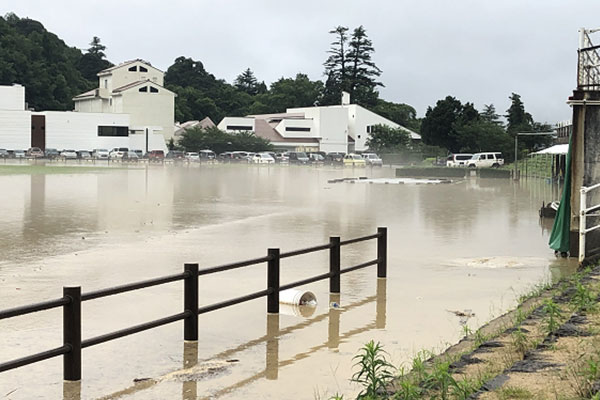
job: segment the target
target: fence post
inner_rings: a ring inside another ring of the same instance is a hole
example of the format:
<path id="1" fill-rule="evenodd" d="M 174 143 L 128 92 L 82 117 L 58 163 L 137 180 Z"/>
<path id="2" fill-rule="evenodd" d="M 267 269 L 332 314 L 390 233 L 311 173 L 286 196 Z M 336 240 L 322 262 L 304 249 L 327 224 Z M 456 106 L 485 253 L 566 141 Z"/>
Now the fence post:
<path id="1" fill-rule="evenodd" d="M 199 294 L 198 273 L 199 267 L 197 263 L 191 264 L 186 263 L 184 266 L 184 270 L 188 275 L 184 280 L 184 311 L 191 313 L 184 320 L 184 341 L 198 341 L 198 312 Z"/>
<path id="2" fill-rule="evenodd" d="M 584 262 L 585 257 L 586 237 L 586 233 L 587 225 L 586 220 L 587 198 L 587 191 L 585 187 L 580 188 L 580 206 L 579 229 L 579 251 L 578 258 L 580 263 Z"/>
<path id="3" fill-rule="evenodd" d="M 378 261 L 377 266 L 377 278 L 387 278 L 387 227 L 378 227 L 377 249 L 377 257 Z"/>
<path id="4" fill-rule="evenodd" d="M 331 276 L 329 281 L 330 285 L 330 293 L 340 293 L 340 236 L 336 237 L 330 237 L 330 252 L 329 256 L 330 272 Z"/>
<path id="5" fill-rule="evenodd" d="M 271 289 L 271 293 L 267 296 L 267 313 L 279 314 L 279 299 L 280 277 L 280 248 L 269 248 L 268 253 L 270 260 L 268 261 L 267 282 L 268 289 Z"/>
<path id="6" fill-rule="evenodd" d="M 63 344 L 70 348 L 69 352 L 63 355 L 63 377 L 65 381 L 79 381 L 81 378 L 81 287 L 63 287 L 63 296 L 69 298 L 69 303 L 63 306 Z"/>

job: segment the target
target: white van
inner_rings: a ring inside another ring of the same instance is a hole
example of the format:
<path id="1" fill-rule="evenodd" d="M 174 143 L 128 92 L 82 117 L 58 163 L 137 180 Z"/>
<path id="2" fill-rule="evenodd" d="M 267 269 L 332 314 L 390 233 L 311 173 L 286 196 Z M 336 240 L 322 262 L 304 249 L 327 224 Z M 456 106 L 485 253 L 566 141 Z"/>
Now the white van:
<path id="1" fill-rule="evenodd" d="M 446 166 L 449 167 L 460 167 L 465 166 L 467 165 L 467 161 L 471 159 L 473 155 L 474 154 L 468 153 L 462 153 L 458 154 L 453 154 L 449 155 L 446 162 Z"/>
<path id="2" fill-rule="evenodd" d="M 483 168 L 488 167 L 497 168 L 504 164 L 504 160 L 500 152 L 487 152 L 483 153 L 477 153 L 473 155 L 471 159 L 467 161 L 468 168 Z"/>

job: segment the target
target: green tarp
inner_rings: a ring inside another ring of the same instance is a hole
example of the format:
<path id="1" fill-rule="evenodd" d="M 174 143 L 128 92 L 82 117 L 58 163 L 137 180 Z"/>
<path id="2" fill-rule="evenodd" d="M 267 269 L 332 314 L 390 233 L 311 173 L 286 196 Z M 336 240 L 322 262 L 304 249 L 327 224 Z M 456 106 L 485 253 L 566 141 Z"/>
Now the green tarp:
<path id="1" fill-rule="evenodd" d="M 570 199 L 571 201 L 571 156 L 572 148 L 571 143 L 573 134 L 571 136 L 569 143 L 569 147 L 566 160 L 564 185 L 559 207 L 557 211 L 549 241 L 550 248 L 560 252 L 568 252 L 570 247 L 570 232 L 571 210 Z"/>

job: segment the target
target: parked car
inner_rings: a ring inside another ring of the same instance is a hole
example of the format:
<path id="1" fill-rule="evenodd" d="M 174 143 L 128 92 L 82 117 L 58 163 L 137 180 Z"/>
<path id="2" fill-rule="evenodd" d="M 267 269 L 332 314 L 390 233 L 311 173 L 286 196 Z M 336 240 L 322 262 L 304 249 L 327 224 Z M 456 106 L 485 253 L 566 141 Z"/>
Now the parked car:
<path id="1" fill-rule="evenodd" d="M 247 161 L 247 158 L 249 153 L 245 151 L 233 151 L 232 153 L 231 151 L 232 157 L 232 159 L 236 161 Z"/>
<path id="2" fill-rule="evenodd" d="M 341 152 L 331 152 L 326 154 L 326 162 L 334 164 L 335 163 L 342 163 L 345 155 L 345 153 Z"/>
<path id="3" fill-rule="evenodd" d="M 500 152 L 485 152 L 483 153 L 478 153 L 474 154 L 470 160 L 467 160 L 467 164 L 469 168 L 483 168 L 488 167 L 497 168 L 504 164 L 504 160 Z"/>
<path id="4" fill-rule="evenodd" d="M 17 158 L 25 158 L 26 156 L 26 152 L 23 150 L 14 150 L 12 156 L 12 157 Z"/>
<path id="5" fill-rule="evenodd" d="M 86 150 L 79 150 L 81 151 L 77 151 L 78 157 L 81 159 L 91 159 L 92 157 L 90 152 Z"/>
<path id="6" fill-rule="evenodd" d="M 134 153 L 137 155 L 138 159 L 142 159 L 144 155 L 143 150 L 138 149 L 134 149 L 130 151 L 136 152 Z"/>
<path id="7" fill-rule="evenodd" d="M 10 154 L 9 153 L 6 149 L 0 149 L 0 158 L 9 158 Z"/>
<path id="8" fill-rule="evenodd" d="M 66 160 L 67 159 L 77 159 L 77 154 L 75 150 L 62 150 L 60 153 L 60 157 Z"/>
<path id="9" fill-rule="evenodd" d="M 289 158 L 287 153 L 277 153 L 279 154 L 275 154 L 275 161 L 279 163 L 285 164 L 289 162 Z"/>
<path id="10" fill-rule="evenodd" d="M 54 148 L 46 148 L 45 151 L 45 157 L 49 159 L 54 159 L 60 156 L 60 154 L 58 150 Z"/>
<path id="11" fill-rule="evenodd" d="M 122 147 L 123 148 L 113 148 L 111 152 L 109 154 L 109 158 L 112 159 L 123 159 L 123 158 L 129 150 L 130 149 L 126 148 Z"/>
<path id="12" fill-rule="evenodd" d="M 92 157 L 96 159 L 109 159 L 109 151 L 106 149 L 94 149 L 92 153 Z"/>
<path id="13" fill-rule="evenodd" d="M 363 153 L 362 156 L 366 163 L 366 165 L 373 166 L 383 166 L 383 162 L 382 160 L 377 154 L 373 153 Z"/>
<path id="14" fill-rule="evenodd" d="M 185 158 L 185 155 L 183 151 L 176 150 L 173 150 L 169 151 L 166 157 L 168 159 L 177 160 L 181 160 Z M 149 152 L 147 155 L 148 159 L 149 157 Z"/>
<path id="15" fill-rule="evenodd" d="M 147 155 L 149 160 L 156 161 L 160 161 L 164 159 L 165 157 L 164 151 L 162 150 L 150 150 Z"/>
<path id="16" fill-rule="evenodd" d="M 343 157 L 343 165 L 346 166 L 358 167 L 362 167 L 366 166 L 366 161 L 360 155 L 352 153 L 351 153 Z"/>
<path id="17" fill-rule="evenodd" d="M 218 157 L 220 159 L 223 161 L 227 161 L 228 162 L 232 160 L 233 160 L 233 153 L 231 152 L 222 152 L 224 153 L 220 153 Z"/>
<path id="18" fill-rule="evenodd" d="M 200 161 L 200 156 L 198 152 L 189 152 L 185 153 L 185 159 L 189 161 L 198 162 Z"/>
<path id="19" fill-rule="evenodd" d="M 445 165 L 448 167 L 462 167 L 467 166 L 467 162 L 472 158 L 473 154 L 469 153 L 461 153 L 459 154 L 450 154 L 447 159 Z"/>
<path id="20" fill-rule="evenodd" d="M 123 159 L 125 160 L 132 161 L 138 161 L 139 159 L 139 157 L 137 153 L 133 150 L 129 150 L 123 155 Z"/>
<path id="21" fill-rule="evenodd" d="M 26 153 L 27 157 L 37 158 L 41 158 L 44 157 L 44 152 L 38 147 L 32 147 L 28 149 Z"/>
<path id="22" fill-rule="evenodd" d="M 306 164 L 310 161 L 306 153 L 302 152 L 289 152 L 287 153 L 289 160 L 290 163 L 299 164 Z"/>
<path id="23" fill-rule="evenodd" d="M 309 153 L 308 155 L 311 163 L 323 163 L 325 159 L 324 156 L 318 153 Z"/>
<path id="24" fill-rule="evenodd" d="M 201 150 L 199 151 L 199 155 L 201 160 L 215 160 L 216 158 L 216 154 L 212 150 L 206 149 L 205 150 Z"/>
<path id="25" fill-rule="evenodd" d="M 275 160 L 269 153 L 265 152 L 260 152 L 262 153 L 257 153 L 252 157 L 252 161 L 253 163 L 266 164 L 270 164 L 275 163 Z"/>

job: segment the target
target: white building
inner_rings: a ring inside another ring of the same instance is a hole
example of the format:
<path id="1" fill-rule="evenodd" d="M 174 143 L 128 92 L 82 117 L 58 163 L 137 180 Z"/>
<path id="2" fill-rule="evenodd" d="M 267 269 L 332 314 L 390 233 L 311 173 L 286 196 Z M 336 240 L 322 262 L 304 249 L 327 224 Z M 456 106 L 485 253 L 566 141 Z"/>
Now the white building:
<path id="1" fill-rule="evenodd" d="M 22 85 L 0 86 L 0 148 L 15 150 L 24 150 L 30 147 L 82 150 L 92 150 L 96 148 L 111 149 L 115 147 L 127 147 L 131 149 L 166 151 L 166 140 L 173 138 L 174 124 L 174 93 L 169 91 L 162 86 L 164 73 L 141 60 L 135 60 L 99 72 L 99 88 L 82 94 L 74 98 L 75 110 L 70 112 L 48 111 L 37 112 L 28 110 L 25 101 L 25 89 Z"/>
<path id="2" fill-rule="evenodd" d="M 170 140 L 173 136 L 174 130 L 174 104 L 175 94 L 164 87 L 164 73 L 142 60 L 136 59 L 98 72 L 99 82 L 99 88 L 78 95 L 74 99 L 76 112 L 130 114 L 130 123 L 129 130 L 131 135 L 161 133 L 166 141 Z"/>
<path id="3" fill-rule="evenodd" d="M 226 117 L 218 124 L 218 128 L 228 132 L 251 131 L 260 137 L 267 139 L 277 148 L 282 150 L 344 152 L 362 151 L 367 150 L 365 143 L 374 125 L 384 125 L 405 130 L 410 134 L 411 139 L 416 140 L 421 139 L 420 135 L 359 105 L 349 103 L 349 97 L 345 94 L 341 105 L 312 107 L 294 108 L 287 109 L 286 113 L 274 114 L 252 115 L 245 117 Z"/>

